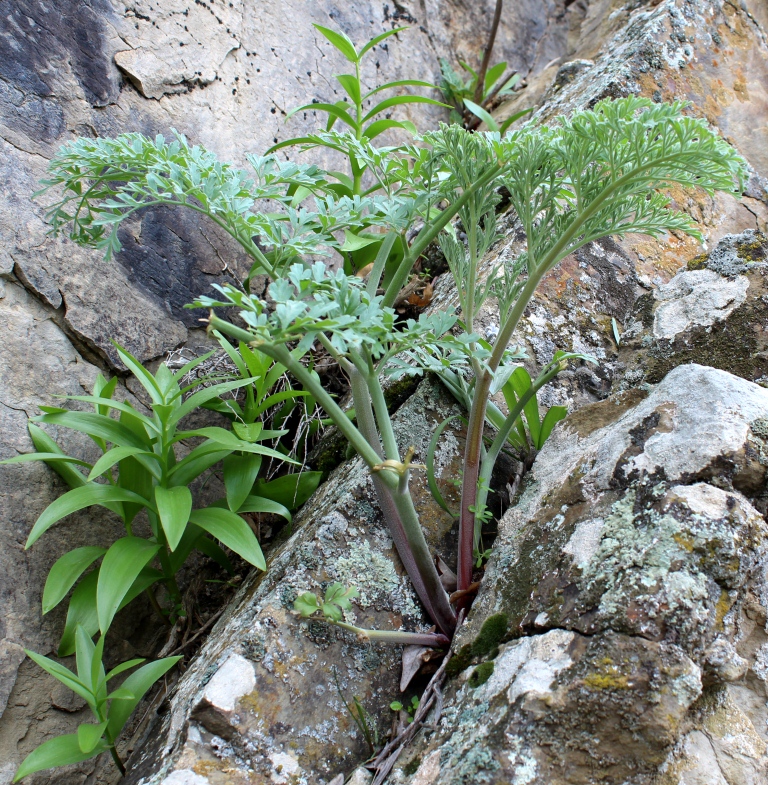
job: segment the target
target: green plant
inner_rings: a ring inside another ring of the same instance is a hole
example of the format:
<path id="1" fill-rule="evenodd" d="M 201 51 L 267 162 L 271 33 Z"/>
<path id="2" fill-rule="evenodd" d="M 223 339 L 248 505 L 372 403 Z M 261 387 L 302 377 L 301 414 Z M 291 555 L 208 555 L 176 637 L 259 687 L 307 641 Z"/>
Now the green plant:
<path id="1" fill-rule="evenodd" d="M 394 711 L 400 712 L 405 709 L 408 715 L 408 722 L 412 723 L 416 712 L 420 704 L 420 699 L 414 695 L 406 707 L 399 701 L 394 701 L 390 703 L 390 708 Z"/>
<path id="2" fill-rule="evenodd" d="M 179 661 L 181 657 L 168 657 L 146 664 L 126 678 L 116 690 L 108 692 L 108 681 L 143 663 L 144 659 L 134 659 L 123 663 L 106 673 L 103 663 L 104 636 L 94 645 L 90 634 L 79 624 L 75 632 L 77 673 L 44 656 L 25 650 L 27 655 L 44 670 L 85 700 L 95 719 L 96 723 L 82 723 L 76 733 L 59 736 L 43 743 L 25 758 L 14 776 L 14 783 L 32 773 L 49 768 L 84 761 L 108 751 L 119 769 L 124 775 L 125 769 L 116 749 L 115 742 L 131 714 L 149 688 Z"/>
<path id="3" fill-rule="evenodd" d="M 473 572 L 493 462 L 515 431 L 522 438 L 517 419 L 525 416 L 534 446 L 541 443 L 561 411 L 541 421 L 529 404 L 538 391 L 571 361 L 585 361 L 584 355 L 557 353 L 532 382 L 515 373 L 522 353 L 508 347 L 522 316 L 543 277 L 567 255 L 602 236 L 677 231 L 699 236 L 688 215 L 670 209 L 670 200 L 660 189 L 670 186 L 739 192 L 745 177 L 745 163 L 727 143 L 714 135 L 702 121 L 684 115 L 685 104 L 655 104 L 635 96 L 599 104 L 548 125 L 530 124 L 509 133 L 472 134 L 454 124 L 423 135 L 419 147 L 366 149 L 398 185 L 376 194 L 361 194 L 333 204 L 345 220 L 335 226 L 378 226 L 402 240 L 416 221 L 424 223 L 379 295 L 387 254 L 379 252 L 366 280 L 300 257 L 296 243 L 289 240 L 290 254 L 275 239 L 269 260 L 253 252 L 255 268 L 273 278 L 265 301 L 233 286 L 220 287 L 216 298 L 199 297 L 194 306 L 210 309 L 209 326 L 282 364 L 316 400 L 368 467 L 396 548 L 422 602 L 437 627 L 431 642 L 438 647 L 453 635 L 458 615 L 441 583 L 409 489 L 415 450 L 397 444 L 380 377 L 437 372 L 469 405 L 460 512 L 457 583 L 460 609 L 469 603 Z M 177 138 L 172 150 L 185 152 L 175 169 L 136 157 L 117 173 L 108 147 L 91 140 L 69 144 L 53 162 L 51 180 L 70 192 L 87 193 L 78 212 L 66 212 L 63 199 L 50 212 L 55 227 L 71 221 L 76 238 L 88 240 L 88 226 L 120 222 L 134 208 L 121 205 L 122 193 L 155 195 L 157 178 L 166 177 L 165 193 L 186 193 L 189 160 L 209 156 Z M 400 322 L 392 306 L 426 247 L 439 238 L 456 284 L 461 314 L 441 311 Z M 355 424 L 296 357 L 318 342 L 335 358 L 350 380 L 356 418 Z M 526 236 L 528 249 L 513 261 L 499 260 L 481 277 L 480 261 L 496 237 L 495 219 L 501 185 Z M 304 239 L 307 258 L 340 247 L 328 229 L 328 197 L 307 196 L 303 225 L 320 227 Z M 234 213 L 219 217 L 220 224 L 237 235 L 240 222 L 258 227 L 267 219 L 251 211 L 259 185 L 243 195 Z M 498 304 L 499 332 L 490 344 L 475 333 L 476 314 L 491 296 Z M 275 201 L 290 206 L 291 177 L 300 170 L 263 158 L 285 190 Z M 112 176 L 109 200 L 87 191 L 97 159 L 99 177 Z M 488 406 L 491 392 L 507 386 L 511 409 L 505 416 Z M 235 307 L 245 326 L 225 321 L 214 308 Z M 155 141 L 152 156 L 165 160 L 171 155 L 165 142 Z M 305 599 L 298 606 L 300 614 L 329 603 Z M 487 422 L 496 430 L 490 448 L 484 449 L 484 429 Z M 449 228 L 456 218 L 463 226 L 466 241 Z M 76 160 L 84 151 L 89 158 L 85 176 Z M 152 144 L 132 136 L 139 151 Z M 314 180 L 325 182 L 323 173 L 314 169 Z M 239 185 L 246 179 L 230 174 Z"/>
<path id="4" fill-rule="evenodd" d="M 438 88 L 429 82 L 415 79 L 403 79 L 379 85 L 366 92 L 362 86 L 360 66 L 363 58 L 389 37 L 405 31 L 407 27 L 394 28 L 371 39 L 358 51 L 351 40 L 343 33 L 315 24 L 314 26 L 354 68 L 354 74 L 339 74 L 334 76 L 348 97 L 333 104 L 319 102 L 302 105 L 290 111 L 285 120 L 300 112 L 320 112 L 327 115 L 324 132 L 285 140 L 268 149 L 268 154 L 289 146 L 300 146 L 305 151 L 320 147 L 339 153 L 347 160 L 348 172 L 332 171 L 327 173 L 326 180 L 315 187 L 297 185 L 288 191 L 296 205 L 311 193 L 350 199 L 396 189 L 407 173 L 400 171 L 401 162 L 386 154 L 400 148 L 373 148 L 372 141 L 386 130 L 397 129 L 416 137 L 416 128 L 410 121 L 393 119 L 388 114 L 395 107 L 416 103 L 448 106 L 429 97 L 411 94 L 398 94 L 379 100 L 381 93 L 406 87 Z M 393 266 L 401 261 L 407 250 L 407 244 L 399 234 L 382 234 L 374 220 L 367 224 L 364 220 L 356 230 L 350 227 L 344 230 L 344 241 L 337 248 L 344 258 L 346 272 L 351 273 L 366 269 L 381 253 L 384 257 L 384 281 Z M 337 124 L 347 127 L 340 133 L 332 131 Z"/>
<path id="5" fill-rule="evenodd" d="M 51 527 L 71 513 L 99 504 L 121 517 L 126 534 L 108 547 L 82 546 L 66 553 L 53 564 L 43 589 L 43 614 L 51 611 L 72 592 L 58 654 L 63 657 L 77 652 L 78 676 L 69 676 L 66 668 L 33 653 L 31 659 L 87 700 L 99 723 L 82 727 L 78 734 L 49 741 L 30 755 L 17 773 L 17 779 L 40 768 L 88 758 L 109 749 L 120 767 L 113 743 L 137 702 L 152 683 L 179 659 L 171 657 L 143 667 L 119 691 L 106 695 L 106 680 L 137 664 L 135 660 L 104 676 L 101 662 L 105 637 L 117 612 L 144 591 L 155 609 L 169 625 L 185 612 L 176 576 L 193 549 L 200 550 L 231 571 L 231 563 L 217 540 L 260 569 L 267 568 L 258 540 L 240 514 L 246 512 L 269 512 L 291 519 L 290 510 L 312 493 L 320 478 L 318 473 L 306 473 L 297 479 L 280 478 L 269 483 L 256 480 L 263 456 L 294 464 L 290 457 L 260 442 L 281 437 L 283 431 L 267 431 L 257 419 L 265 407 L 255 404 L 252 390 L 274 382 L 274 369 L 260 357 L 249 374 L 227 382 L 206 378 L 182 387 L 183 377 L 208 359 L 212 352 L 185 364 L 175 374 L 163 363 L 153 375 L 128 352 L 116 345 L 119 356 L 149 397 L 149 415 L 129 403 L 113 399 L 118 377 L 107 381 L 99 374 L 91 396 L 68 396 L 68 400 L 92 406 L 92 411 L 75 411 L 57 407 L 41 407 L 44 413 L 33 421 L 76 430 L 89 436 L 102 454 L 93 464 L 66 454 L 42 428 L 31 422 L 28 428 L 37 451 L 1 462 L 7 464 L 44 460 L 64 479 L 71 489 L 47 506 L 32 528 L 25 547 L 29 548 Z M 191 484 L 216 464 L 221 464 L 227 496 L 206 507 L 194 508 Z M 218 426 L 182 430 L 183 419 L 203 406 L 227 411 L 233 418 L 232 431 Z M 151 532 L 147 538 L 134 531 L 135 518 L 145 511 Z M 219 397 L 246 387 L 245 411 L 233 400 Z M 265 399 L 267 406 L 291 399 L 295 391 L 284 391 Z M 162 585 L 169 600 L 163 609 L 154 589 Z M 102 633 L 95 650 L 90 639 L 98 632 Z M 143 688 L 132 698 L 128 690 L 133 685 Z M 191 448 L 182 446 L 191 440 L 200 442 Z M 193 391 L 200 381 L 211 385 Z"/>

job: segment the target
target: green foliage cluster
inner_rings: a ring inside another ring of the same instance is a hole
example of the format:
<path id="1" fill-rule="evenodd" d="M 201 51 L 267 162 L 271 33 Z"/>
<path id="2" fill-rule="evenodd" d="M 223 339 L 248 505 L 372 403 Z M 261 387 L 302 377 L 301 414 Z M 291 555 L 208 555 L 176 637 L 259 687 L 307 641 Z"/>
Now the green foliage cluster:
<path id="1" fill-rule="evenodd" d="M 251 364 L 260 355 L 288 370 L 342 433 L 369 469 L 395 546 L 437 633 L 362 630 L 344 620 L 356 591 L 333 583 L 321 598 L 307 591 L 295 603 L 301 617 L 320 617 L 364 638 L 445 646 L 455 631 L 458 609 L 466 607 L 478 555 L 492 468 L 505 445 L 538 450 L 564 412 L 559 406 L 540 414 L 536 393 L 570 363 L 593 359 L 580 354 L 557 352 L 533 380 L 520 366 L 523 352 L 510 344 L 519 321 L 543 277 L 566 256 L 600 237 L 632 233 L 697 232 L 689 216 L 672 209 L 663 189 L 673 186 L 738 193 L 744 184 L 745 162 L 703 122 L 685 115 L 685 104 L 654 104 L 638 96 L 608 101 L 545 125 L 530 123 L 517 130 L 475 133 L 447 124 L 399 146 L 377 147 L 373 141 L 386 129 L 415 133 L 407 123 L 378 116 L 390 108 L 425 98 L 398 95 L 364 109 L 384 89 L 427 84 L 414 80 L 392 83 L 362 94 L 359 60 L 394 31 L 388 31 L 359 50 L 342 33 L 317 28 L 356 69 L 337 78 L 350 100 L 334 104 L 308 104 L 296 111 L 320 110 L 329 117 L 323 131 L 291 141 L 306 150 L 325 146 L 346 157 L 348 172 L 323 171 L 320 167 L 279 161 L 274 152 L 248 159 L 253 172 L 243 173 L 178 135 L 171 142 L 128 134 L 113 140 L 79 140 L 64 147 L 52 163 L 46 187 L 62 189 L 48 216 L 55 231 L 67 226 L 73 239 L 115 253 L 119 248 L 115 228 L 138 208 L 159 204 L 186 206 L 208 216 L 234 237 L 253 259 L 251 273 L 267 273 L 271 282 L 263 299 L 236 285 L 219 287 L 216 297 L 200 296 L 193 305 L 210 310 L 209 329 L 237 340 L 241 376 L 254 373 Z M 170 565 L 157 579 L 170 584 L 178 552 L 215 538 L 263 565 L 237 514 L 253 503 L 254 466 L 267 449 L 259 442 L 268 437 L 233 408 L 233 430 L 199 428 L 204 444 L 177 463 L 172 448 L 181 436 L 173 429 L 198 392 L 181 404 L 176 380 L 166 372 L 151 380 L 134 369 L 153 399 L 153 417 L 148 419 L 98 396 L 91 403 L 120 411 L 129 421 L 120 424 L 97 412 L 87 423 L 115 423 L 94 436 L 116 443 L 99 468 L 107 483 L 90 483 L 71 508 L 97 503 L 147 509 L 155 539 L 135 546 L 143 561 L 133 581 L 154 556 Z M 409 486 L 415 449 L 398 445 L 382 388 L 381 375 L 416 375 L 434 371 L 469 412 L 460 509 L 456 606 L 448 598 L 422 530 Z M 392 307 L 427 246 L 438 241 L 456 284 L 460 312 L 439 311 L 402 323 Z M 525 234 L 528 248 L 515 260 L 500 258 L 481 276 L 480 262 L 497 238 L 496 217 L 501 186 Z M 301 359 L 318 344 L 334 358 L 350 380 L 356 420 L 352 421 Z M 194 511 L 184 487 L 215 453 L 225 462 L 226 500 Z M 497 301 L 499 333 L 490 341 L 475 333 L 477 313 L 489 297 Z M 141 483 L 124 487 L 108 477 L 109 467 L 126 461 Z M 128 575 L 104 605 L 105 620 L 130 588 Z M 336 254 L 344 257 L 344 269 L 331 271 L 316 258 Z M 243 327 L 221 318 L 221 308 L 236 308 Z M 502 392 L 508 412 L 491 405 L 490 396 Z M 497 66 L 486 78 L 486 90 L 502 77 Z M 44 519 L 55 523 L 68 508 L 64 504 Z M 489 448 L 483 441 L 486 424 L 496 433 Z M 46 412 L 44 418 L 63 418 L 64 411 Z M 246 386 L 251 376 L 227 384 Z"/>
<path id="2" fill-rule="evenodd" d="M 114 741 L 142 696 L 179 658 L 164 658 L 135 671 L 115 693 L 106 693 L 107 681 L 142 662 L 135 660 L 120 665 L 105 676 L 102 661 L 104 642 L 117 612 L 144 592 L 169 624 L 186 614 L 176 576 L 194 549 L 206 554 L 230 572 L 234 570 L 222 544 L 259 569 L 267 568 L 258 540 L 241 514 L 255 512 L 276 514 L 290 520 L 290 510 L 305 500 L 320 480 L 319 473 L 290 474 L 268 483 L 258 479 L 264 457 L 293 464 L 297 461 L 268 445 L 288 432 L 265 430 L 259 418 L 271 407 L 293 402 L 304 393 L 291 389 L 269 394 L 285 369 L 243 347 L 241 356 L 222 338 L 242 377 L 224 382 L 203 378 L 184 386 L 184 378 L 213 355 L 213 351 L 189 362 L 174 373 L 163 362 L 154 375 L 122 347 L 116 346 L 120 358 L 149 397 L 149 415 L 114 397 L 118 379 L 98 376 L 91 396 L 68 396 L 69 401 L 89 405 L 92 412 L 45 406 L 35 422 L 86 433 L 102 454 L 93 464 L 66 454 L 42 428 L 31 422 L 28 428 L 37 451 L 3 461 L 7 464 L 46 461 L 71 488 L 45 509 L 31 529 L 26 545 L 28 549 L 55 524 L 75 512 L 95 505 L 107 508 L 122 519 L 126 534 L 106 548 L 94 545 L 76 548 L 62 555 L 51 568 L 43 592 L 43 613 L 48 613 L 70 595 L 66 621 L 58 651 L 60 657 L 77 654 L 78 675 L 39 654 L 27 652 L 34 661 L 86 700 L 98 723 L 81 725 L 78 733 L 49 740 L 26 757 L 15 779 L 52 765 L 85 760 L 108 750 L 121 767 Z M 221 464 L 227 497 L 196 509 L 190 485 L 214 466 Z M 182 429 L 183 419 L 203 407 L 218 410 L 232 420 L 232 430 L 216 426 Z M 148 537 L 138 535 L 133 525 L 143 512 L 151 530 Z M 226 395 L 245 387 L 244 407 Z M 161 586 L 167 597 L 167 607 L 162 609 L 155 594 Z M 198 445 L 180 450 L 190 439 Z M 195 391 L 201 382 L 214 382 Z"/>

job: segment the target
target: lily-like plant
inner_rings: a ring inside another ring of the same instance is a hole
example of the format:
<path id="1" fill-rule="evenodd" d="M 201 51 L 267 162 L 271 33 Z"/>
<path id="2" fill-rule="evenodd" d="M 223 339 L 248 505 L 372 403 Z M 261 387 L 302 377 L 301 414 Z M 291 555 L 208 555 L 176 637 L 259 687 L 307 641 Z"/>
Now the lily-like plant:
<path id="1" fill-rule="evenodd" d="M 370 138 L 348 131 L 335 133 L 372 164 L 367 173 L 380 178 L 381 189 L 331 198 L 326 185 L 339 179 L 317 168 L 279 162 L 275 157 L 252 159 L 252 175 L 218 163 L 212 155 L 178 137 L 170 143 L 131 135 L 112 140 L 79 140 L 65 147 L 53 163 L 48 185 L 64 186 L 64 196 L 50 211 L 54 227 L 71 224 L 75 239 L 116 251 L 115 227 L 136 209 L 149 204 L 179 204 L 204 212 L 233 235 L 254 259 L 254 270 L 272 278 L 264 300 L 234 286 L 220 287 L 218 297 L 199 297 L 194 306 L 209 309 L 208 326 L 283 365 L 315 399 L 368 467 L 393 540 L 417 593 L 436 626 L 433 645 L 442 645 L 454 635 L 458 611 L 469 602 L 492 468 L 505 442 L 521 434 L 521 416 L 525 414 L 532 440 L 539 446 L 561 412 L 541 422 L 530 402 L 569 361 L 586 359 L 581 355 L 557 353 L 533 381 L 515 376 L 523 353 L 510 345 L 521 318 L 542 279 L 566 256 L 596 239 L 630 232 L 655 235 L 670 231 L 698 234 L 689 216 L 673 208 L 663 189 L 670 186 L 739 193 L 746 169 L 739 155 L 700 120 L 685 116 L 685 104 L 655 104 L 636 96 L 602 103 L 546 125 L 533 122 L 508 133 L 472 134 L 454 125 L 421 136 L 417 145 L 376 149 Z M 414 451 L 397 443 L 382 387 L 382 377 L 436 372 L 469 411 L 462 480 L 457 577 L 458 604 L 451 604 L 426 541 L 409 488 Z M 421 254 L 437 240 L 455 280 L 459 312 L 439 311 L 401 322 L 392 307 Z M 298 358 L 318 344 L 338 361 L 350 380 L 357 422 L 352 420 Z M 501 186 L 527 239 L 527 250 L 512 262 L 498 261 L 482 272 L 480 263 L 497 238 L 496 214 Z M 347 235 L 376 231 L 382 240 L 366 278 L 331 270 L 317 258 L 344 249 Z M 489 344 L 474 331 L 477 315 L 488 298 L 495 300 L 499 323 L 496 338 Z M 402 259 L 382 286 L 384 270 L 395 242 L 405 247 Z M 489 406 L 490 396 L 511 382 L 507 413 Z M 256 199 L 270 197 L 283 209 L 282 218 L 257 211 Z M 305 615 L 332 603 L 305 598 L 299 610 Z M 216 313 L 222 307 L 235 307 L 243 323 L 236 325 Z M 300 205 L 294 198 L 300 183 L 308 188 Z M 483 435 L 489 424 L 495 433 L 487 450 Z"/>

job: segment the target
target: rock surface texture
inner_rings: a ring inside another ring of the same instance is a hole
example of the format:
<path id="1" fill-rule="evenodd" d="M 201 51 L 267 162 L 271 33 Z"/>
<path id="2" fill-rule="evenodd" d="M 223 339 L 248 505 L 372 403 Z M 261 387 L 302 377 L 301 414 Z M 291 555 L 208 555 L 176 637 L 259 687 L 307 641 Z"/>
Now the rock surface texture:
<path id="1" fill-rule="evenodd" d="M 397 764 L 391 781 L 416 785 L 501 782 L 517 785 L 760 785 L 768 780 L 768 663 L 765 496 L 768 445 L 766 234 L 768 226 L 768 15 L 764 0 L 528 0 L 507 4 L 494 54 L 525 74 L 529 85 L 498 116 L 534 105 L 543 120 L 610 96 L 638 93 L 656 100 L 688 100 L 740 150 L 753 168 L 745 198 L 672 193 L 705 234 L 705 247 L 686 237 L 608 239 L 588 246 L 552 271 L 516 336 L 538 365 L 559 349 L 592 353 L 601 364 L 567 371 L 542 396 L 544 404 L 567 403 L 574 412 L 541 452 L 515 508 L 506 517 L 477 602 L 457 641 L 441 719 L 435 732 L 422 731 Z M 0 20 L 0 422 L 4 426 L 0 458 L 31 450 L 25 420 L 56 395 L 89 393 L 97 372 L 120 372 L 110 338 L 148 362 L 179 346 L 206 343 L 185 303 L 215 283 L 240 278 L 248 262 L 212 227 L 182 213 L 149 209 L 122 231 L 123 250 L 114 263 L 45 234 L 44 208 L 29 198 L 57 147 L 76 136 L 179 131 L 233 161 L 316 127 L 311 115 L 283 122 L 289 108 L 309 100 L 337 100 L 331 76 L 345 67 L 311 24 L 338 25 L 357 42 L 401 23 L 413 28 L 377 51 L 363 76 L 369 87 L 389 78 L 438 79 L 438 56 L 474 61 L 490 20 L 493 2 L 318 3 L 188 0 L 16 0 Z M 361 699 L 381 734 L 392 720 L 389 702 L 398 697 L 399 652 L 365 645 L 317 624 L 298 623 L 288 612 L 296 593 L 352 578 L 363 594 L 352 612 L 362 625 L 423 630 L 425 623 L 373 503 L 370 482 L 355 461 L 338 470 L 298 517 L 294 536 L 272 552 L 269 573 L 250 577 L 131 758 L 130 785 L 324 784 L 360 765 L 369 750 L 341 700 Z M 82 722 L 85 713 L 24 658 L 22 646 L 50 654 L 63 618 L 38 615 L 44 575 L 66 546 L 92 543 L 94 526 L 109 540 L 118 529 L 109 516 L 80 515 L 52 530 L 46 548 L 22 549 L 32 522 L 62 488 L 45 466 L 0 467 L 0 599 L 0 785 L 9 784 L 18 763 L 35 745 Z M 436 385 L 425 382 L 396 415 L 404 443 L 424 450 L 432 427 L 454 409 Z M 431 544 L 447 558 L 454 550 L 451 520 L 417 487 Z M 110 782 L 114 773 L 91 762 L 28 779 L 35 785 Z M 438 461 L 446 491 L 458 471 L 462 433 L 447 431 Z M 115 648 L 130 657 L 141 651 L 141 617 L 128 622 Z M 520 252 L 520 235 L 510 217 L 493 255 Z M 499 324 L 491 309 L 478 320 L 490 337 Z M 429 110 L 410 116 L 423 128 L 442 118 Z M 436 286 L 436 303 L 452 298 L 445 283 Z M 358 768 L 355 785 L 369 780 Z"/>

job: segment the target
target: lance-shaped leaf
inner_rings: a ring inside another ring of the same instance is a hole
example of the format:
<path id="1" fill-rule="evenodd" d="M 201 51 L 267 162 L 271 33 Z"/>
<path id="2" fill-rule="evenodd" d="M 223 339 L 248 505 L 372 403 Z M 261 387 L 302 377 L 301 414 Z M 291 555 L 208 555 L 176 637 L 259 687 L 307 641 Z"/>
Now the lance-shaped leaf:
<path id="1" fill-rule="evenodd" d="M 55 562 L 48 575 L 43 592 L 42 607 L 44 615 L 59 604 L 82 574 L 92 563 L 106 552 L 105 548 L 94 546 L 87 546 L 72 550 L 61 557 Z"/>
<path id="2" fill-rule="evenodd" d="M 240 516 L 224 508 L 209 507 L 193 511 L 190 516 L 190 521 L 196 524 L 247 561 L 262 570 L 266 570 L 266 563 L 259 544 L 252 530 Z"/>
<path id="3" fill-rule="evenodd" d="M 67 734 L 47 741 L 42 744 L 26 757 L 14 776 L 13 782 L 15 783 L 27 776 L 36 772 L 51 768 L 85 761 L 101 753 L 107 746 L 98 746 L 86 753 L 81 750 L 77 734 Z"/>
<path id="4" fill-rule="evenodd" d="M 248 454 L 244 455 L 231 454 L 225 458 L 223 463 L 224 471 L 224 480 L 226 491 L 227 502 L 231 510 L 236 512 L 251 492 L 260 468 L 262 460 L 261 456 Z"/>
<path id="5" fill-rule="evenodd" d="M 182 486 L 167 488 L 155 486 L 155 499 L 161 524 L 166 536 L 171 551 L 175 550 L 183 535 L 188 522 L 193 502 L 192 495 L 188 487 Z"/>

